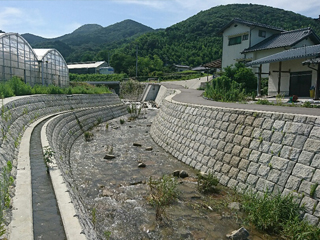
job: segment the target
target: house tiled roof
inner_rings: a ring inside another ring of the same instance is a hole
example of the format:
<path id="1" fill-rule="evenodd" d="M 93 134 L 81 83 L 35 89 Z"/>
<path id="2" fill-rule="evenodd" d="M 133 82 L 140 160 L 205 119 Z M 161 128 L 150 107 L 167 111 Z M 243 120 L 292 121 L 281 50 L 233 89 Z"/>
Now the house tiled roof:
<path id="1" fill-rule="evenodd" d="M 217 60 L 204 64 L 203 65 L 204 67 L 213 68 L 221 68 L 222 64 L 222 60 L 221 59 L 217 59 Z"/>
<path id="2" fill-rule="evenodd" d="M 236 18 L 232 20 L 227 24 L 225 25 L 221 28 L 220 33 L 222 33 L 223 32 L 233 24 L 237 23 L 247 25 L 245 26 L 258 27 L 268 29 L 275 30 L 280 32 L 284 31 L 283 29 L 268 25 L 264 24 L 257 23 L 253 22 L 246 21 L 241 19 Z"/>
<path id="3" fill-rule="evenodd" d="M 316 45 L 315 45 L 297 48 L 296 49 L 292 49 L 281 52 L 262 58 L 253 61 L 246 64 L 246 66 L 250 66 L 263 64 L 267 63 L 285 61 L 294 59 L 318 57 L 320 54 L 320 44 Z"/>
<path id="4" fill-rule="evenodd" d="M 291 47 L 295 45 L 297 43 L 308 37 L 309 37 L 313 40 L 315 44 L 319 44 L 320 43 L 320 39 L 314 32 L 311 28 L 303 28 L 305 29 L 301 29 L 290 31 L 282 32 L 278 34 L 275 34 L 259 43 L 249 48 L 245 49 L 242 53 L 245 53 L 257 51 L 269 49 L 284 47 Z"/>

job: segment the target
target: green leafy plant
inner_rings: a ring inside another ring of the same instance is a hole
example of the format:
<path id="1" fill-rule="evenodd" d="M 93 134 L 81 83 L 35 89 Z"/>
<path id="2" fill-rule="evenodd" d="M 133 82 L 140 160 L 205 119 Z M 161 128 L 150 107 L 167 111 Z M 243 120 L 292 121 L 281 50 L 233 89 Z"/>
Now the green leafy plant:
<path id="1" fill-rule="evenodd" d="M 96 208 L 93 208 L 91 213 L 92 221 L 92 222 L 94 226 L 94 228 L 96 228 L 97 218 L 96 212 Z"/>
<path id="2" fill-rule="evenodd" d="M 313 106 L 309 101 L 305 101 L 302 105 L 302 107 L 308 108 L 312 108 Z"/>
<path id="3" fill-rule="evenodd" d="M 256 193 L 249 193 L 244 196 L 244 201 L 242 202 L 242 206 L 244 210 L 247 214 L 247 218 L 246 220 L 250 222 L 259 229 L 272 233 L 280 233 L 284 228 L 288 221 L 292 221 L 298 216 L 299 216 L 302 209 L 295 201 L 295 197 L 291 194 L 283 196 L 282 197 L 281 193 L 276 194 L 272 194 L 267 191 L 263 195 Z"/>
<path id="4" fill-rule="evenodd" d="M 93 138 L 93 133 L 92 133 L 88 131 L 87 130 L 84 134 L 85 140 L 87 142 L 91 141 Z"/>
<path id="5" fill-rule="evenodd" d="M 45 145 L 43 154 L 45 163 L 46 164 L 47 172 L 49 171 L 49 163 L 52 163 L 53 162 L 52 158 L 53 158 L 55 152 L 52 150 L 50 146 L 46 146 Z"/>
<path id="6" fill-rule="evenodd" d="M 120 124 L 124 124 L 125 122 L 125 120 L 124 119 L 120 119 Z"/>
<path id="7" fill-rule="evenodd" d="M 310 191 L 310 197 L 312 197 L 313 198 L 315 194 L 316 190 L 318 186 L 318 183 L 316 183 L 312 185 Z"/>
<path id="8" fill-rule="evenodd" d="M 107 122 L 105 126 L 106 130 L 108 130 L 109 126 L 109 124 Z"/>
<path id="9" fill-rule="evenodd" d="M 199 173 L 197 174 L 198 184 L 198 190 L 203 193 L 214 193 L 218 192 L 217 186 L 219 182 L 219 181 L 211 172 L 208 174 L 203 174 Z"/>
<path id="10" fill-rule="evenodd" d="M 6 166 L 3 166 L 2 169 L 2 173 L 0 177 L 0 236 L 2 236 L 5 232 L 4 223 L 4 219 L 3 212 L 10 207 L 10 203 L 9 186 L 13 184 L 14 183 L 14 179 L 11 175 L 10 177 L 10 173 L 12 169 L 12 165 L 11 161 L 8 161 Z"/>
<path id="11" fill-rule="evenodd" d="M 156 220 L 161 221 L 162 221 L 165 214 L 165 207 L 177 199 L 179 195 L 179 191 L 177 189 L 177 183 L 176 179 L 171 177 L 172 176 L 164 175 L 163 177 L 158 180 L 153 180 L 151 176 L 149 179 L 148 185 L 150 189 L 150 194 L 147 198 L 147 199 L 149 203 L 150 204 L 156 208 Z"/>
<path id="12" fill-rule="evenodd" d="M 256 102 L 256 104 L 265 105 L 272 105 L 274 104 L 269 101 L 265 99 L 258 99 Z"/>

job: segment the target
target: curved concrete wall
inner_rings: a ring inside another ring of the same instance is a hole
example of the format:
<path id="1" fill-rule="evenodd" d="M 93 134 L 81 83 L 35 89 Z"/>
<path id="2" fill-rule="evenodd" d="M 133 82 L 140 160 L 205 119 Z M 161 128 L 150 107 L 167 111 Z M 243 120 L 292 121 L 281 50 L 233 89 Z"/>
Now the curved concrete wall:
<path id="1" fill-rule="evenodd" d="M 205 106 L 189 105 L 173 101 L 170 95 L 163 102 L 159 113 L 153 122 L 150 133 L 156 143 L 181 161 L 203 172 L 212 171 L 218 178 L 221 184 L 242 192 L 249 190 L 262 192 L 268 190 L 274 192 L 279 191 L 286 194 L 291 192 L 299 197 L 300 205 L 304 204 L 306 209 L 304 216 L 309 222 L 319 225 L 320 209 L 320 118 L 309 116 L 295 115 L 264 112 L 257 112 Z M 310 192 L 313 187 L 317 187 L 314 195 L 310 197 Z"/>
<path id="2" fill-rule="evenodd" d="M 73 183 L 72 170 L 70 163 L 70 151 L 75 140 L 100 122 L 104 122 L 123 115 L 127 113 L 126 105 L 121 104 L 118 104 L 109 106 L 91 109 L 79 110 L 59 115 L 49 122 L 46 133 L 51 147 L 55 153 L 55 158 L 63 176 L 65 182 L 68 188 L 69 193 L 77 213 L 79 221 L 87 239 L 97 239 L 93 224 L 90 220 L 91 216 L 91 212 L 88 212 L 83 203 L 83 200 L 77 189 Z"/>
<path id="3" fill-rule="evenodd" d="M 1 108 L 0 130 L 0 169 L 10 160 L 13 164 L 13 168 L 11 174 L 15 178 L 17 171 L 17 159 L 19 147 L 19 142 L 24 131 L 31 123 L 44 116 L 56 113 L 59 114 L 65 111 L 65 114 L 55 118 L 48 128 L 48 138 L 50 139 L 51 147 L 60 155 L 62 151 L 64 156 L 69 157 L 69 151 L 75 139 L 99 121 L 105 121 L 111 118 L 117 117 L 126 113 L 126 108 L 119 98 L 116 94 L 99 94 L 95 95 L 36 95 L 9 99 L 5 99 L 6 104 L 3 104 Z M 78 121 L 80 121 L 83 131 L 79 129 Z M 10 192 L 11 198 L 14 194 L 14 191 Z M 11 217 L 9 215 L 6 221 L 10 221 Z M 82 206 L 78 204 L 79 208 Z"/>

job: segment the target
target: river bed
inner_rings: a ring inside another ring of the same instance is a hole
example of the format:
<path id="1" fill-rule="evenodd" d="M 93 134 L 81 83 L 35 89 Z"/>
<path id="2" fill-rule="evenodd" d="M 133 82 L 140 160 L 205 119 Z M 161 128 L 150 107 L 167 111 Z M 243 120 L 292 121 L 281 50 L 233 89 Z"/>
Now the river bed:
<path id="1" fill-rule="evenodd" d="M 196 178 L 197 171 L 181 162 L 165 151 L 154 142 L 150 136 L 149 132 L 153 119 L 157 113 L 158 109 L 143 109 L 139 118 L 133 121 L 128 121 L 129 115 L 100 124 L 92 130 L 93 138 L 89 143 L 82 136 L 75 142 L 71 151 L 71 166 L 75 184 L 84 201 L 96 230 L 99 239 L 156 239 L 204 239 L 225 240 L 227 234 L 241 227 L 241 213 L 224 207 L 210 206 L 210 196 L 200 194 L 197 189 Z M 167 175 L 171 175 L 176 170 L 185 170 L 190 176 L 183 179 L 179 178 L 178 189 L 180 193 L 178 200 L 166 208 L 164 220 L 160 222 L 156 220 L 155 210 L 147 201 L 150 191 L 147 183 L 150 177 L 154 179 Z M 250 240 L 274 239 L 251 230 Z M 230 198 L 229 193 L 224 190 L 222 195 L 217 196 L 218 200 L 223 195 Z M 114 159 L 104 159 L 106 154 L 115 155 Z M 144 163 L 146 167 L 138 168 L 139 163 Z"/>

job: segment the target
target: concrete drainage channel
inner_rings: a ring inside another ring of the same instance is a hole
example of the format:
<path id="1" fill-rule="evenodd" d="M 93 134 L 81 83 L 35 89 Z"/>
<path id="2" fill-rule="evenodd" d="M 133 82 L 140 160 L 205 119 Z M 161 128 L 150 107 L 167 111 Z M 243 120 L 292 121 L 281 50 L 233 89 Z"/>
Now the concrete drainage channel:
<path id="1" fill-rule="evenodd" d="M 36 126 L 33 131 L 31 136 L 30 143 L 30 156 L 32 188 L 33 225 L 34 239 L 65 239 L 66 237 L 56 199 L 50 177 L 46 169 L 46 165 L 43 158 L 43 153 L 41 143 L 41 129 L 45 123 L 46 120 Z"/>
<path id="2" fill-rule="evenodd" d="M 29 126 L 26 130 L 22 138 L 18 157 L 18 161 L 16 186 L 16 194 L 13 201 L 12 221 L 10 227 L 10 240 L 47 239 L 86 239 L 82 233 L 82 229 L 76 216 L 76 213 L 60 171 L 55 162 L 50 164 L 50 175 L 47 174 L 45 165 L 43 160 L 38 158 L 41 151 L 44 147 L 49 146 L 45 131 L 48 123 L 48 119 L 55 115 L 51 115 L 40 119 Z M 36 195 L 42 195 L 42 199 L 39 200 Z M 29 148 L 31 147 L 36 148 L 35 152 Z M 38 168 L 31 173 L 31 168 Z M 36 163 L 37 160 L 43 161 L 40 164 Z M 61 218 L 58 210 L 57 205 L 61 214 Z M 40 180 L 38 174 L 42 175 Z M 45 182 L 46 185 L 39 186 Z M 32 193 L 32 188 L 36 191 Z M 31 183 L 36 185 L 32 187 Z M 53 190 L 46 191 L 53 188 Z M 54 200 L 56 197 L 57 201 Z"/>

